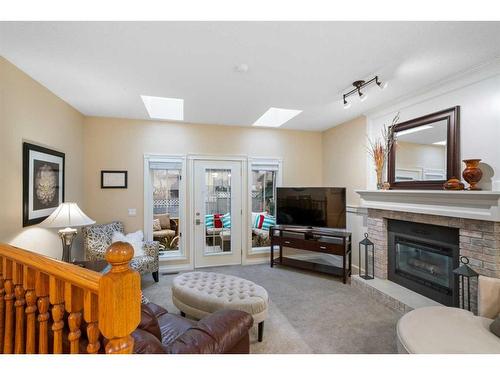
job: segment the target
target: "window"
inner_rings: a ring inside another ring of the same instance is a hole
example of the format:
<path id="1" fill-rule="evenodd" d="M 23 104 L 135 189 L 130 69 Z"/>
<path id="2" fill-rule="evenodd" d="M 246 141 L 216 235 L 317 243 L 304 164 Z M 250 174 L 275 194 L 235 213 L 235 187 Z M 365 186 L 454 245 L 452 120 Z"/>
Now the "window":
<path id="1" fill-rule="evenodd" d="M 145 228 L 146 238 L 160 242 L 160 256 L 177 256 L 182 255 L 181 249 L 182 245 L 181 240 L 182 235 L 183 201 L 183 159 L 167 157 L 146 158 L 147 168 L 149 170 L 148 181 L 149 185 L 145 191 L 147 197 L 146 201 L 148 206 L 145 210 Z"/>
<path id="2" fill-rule="evenodd" d="M 276 160 L 268 161 L 262 161 L 253 159 L 251 166 L 249 179 L 250 181 L 251 217 L 250 221 L 251 241 L 252 250 L 268 250 L 270 245 L 269 232 L 269 227 L 276 224 L 276 187 L 281 184 L 280 175 L 280 161 Z"/>

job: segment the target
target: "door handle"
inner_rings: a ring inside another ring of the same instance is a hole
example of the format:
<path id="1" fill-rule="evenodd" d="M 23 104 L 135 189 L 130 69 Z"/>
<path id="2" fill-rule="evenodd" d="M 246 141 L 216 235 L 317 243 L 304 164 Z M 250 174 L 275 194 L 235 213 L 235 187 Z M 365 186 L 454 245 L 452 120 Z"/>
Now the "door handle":
<path id="1" fill-rule="evenodd" d="M 196 219 L 195 222 L 196 225 L 200 225 L 201 224 L 201 220 L 200 219 Z"/>

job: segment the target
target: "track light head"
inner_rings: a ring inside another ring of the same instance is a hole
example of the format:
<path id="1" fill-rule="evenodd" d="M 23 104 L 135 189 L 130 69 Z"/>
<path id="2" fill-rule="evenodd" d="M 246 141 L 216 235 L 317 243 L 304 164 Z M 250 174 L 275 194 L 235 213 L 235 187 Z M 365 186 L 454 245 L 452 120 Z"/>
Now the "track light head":
<path id="1" fill-rule="evenodd" d="M 359 90 L 358 89 L 358 94 L 361 102 L 363 102 L 367 99 L 367 95 L 363 93 Z"/>
<path id="2" fill-rule="evenodd" d="M 351 107 L 351 103 L 347 101 L 345 97 L 344 97 L 343 101 L 344 109 L 347 109 Z"/>
<path id="3" fill-rule="evenodd" d="M 384 82 L 382 83 L 377 81 L 376 83 L 379 87 L 382 91 L 383 90 L 388 86 L 388 82 Z"/>

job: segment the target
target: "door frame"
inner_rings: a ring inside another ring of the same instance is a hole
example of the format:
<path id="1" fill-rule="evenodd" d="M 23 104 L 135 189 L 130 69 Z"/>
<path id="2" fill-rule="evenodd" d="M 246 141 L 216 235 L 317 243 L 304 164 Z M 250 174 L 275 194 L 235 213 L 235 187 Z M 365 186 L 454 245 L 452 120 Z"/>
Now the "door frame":
<path id="1" fill-rule="evenodd" d="M 144 154 L 144 207 L 143 211 L 144 221 L 144 239 L 147 241 L 153 241 L 153 193 L 152 189 L 150 163 L 153 162 L 167 162 L 173 159 L 180 161 L 182 165 L 181 170 L 180 193 L 179 221 L 180 223 L 179 228 L 180 238 L 178 251 L 173 251 L 169 254 L 159 258 L 160 261 L 171 260 L 176 260 L 180 261 L 188 259 L 188 253 L 186 245 L 186 236 L 187 206 L 187 173 L 187 160 L 186 155 L 180 154 Z"/>
<path id="2" fill-rule="evenodd" d="M 201 268 L 205 266 L 197 266 L 195 262 L 195 242 L 195 230 L 194 203 L 195 199 L 194 178 L 194 169 L 195 161 L 233 161 L 240 162 L 241 186 L 241 208 L 242 212 L 241 219 L 241 232 L 240 236 L 241 258 L 241 264 L 245 264 L 244 260 L 246 255 L 247 249 L 246 227 L 248 226 L 247 216 L 248 208 L 248 200 L 245 198 L 248 193 L 248 174 L 246 173 L 248 166 L 248 157 L 241 155 L 217 155 L 195 154 L 190 154 L 187 156 L 188 164 L 188 176 L 189 180 L 188 189 L 188 196 L 190 197 L 187 208 L 189 224 L 190 261 L 193 268 Z"/>

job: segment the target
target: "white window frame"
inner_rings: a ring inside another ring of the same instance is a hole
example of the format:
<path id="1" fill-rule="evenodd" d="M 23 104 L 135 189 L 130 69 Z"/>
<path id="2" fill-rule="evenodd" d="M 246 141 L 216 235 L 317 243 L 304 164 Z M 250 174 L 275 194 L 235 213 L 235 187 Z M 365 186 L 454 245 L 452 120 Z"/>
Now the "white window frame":
<path id="1" fill-rule="evenodd" d="M 179 242 L 179 249 L 176 251 L 167 251 L 164 255 L 160 256 L 160 260 L 187 260 L 186 251 L 186 201 L 186 189 L 187 173 L 186 162 L 187 160 L 186 155 L 172 155 L 150 154 L 144 154 L 144 232 L 145 240 L 153 241 L 153 202 L 152 179 L 152 174 L 150 166 L 151 163 L 181 163 L 181 177 L 179 189 L 179 233 L 180 237 Z"/>
<path id="2" fill-rule="evenodd" d="M 248 229 L 247 227 L 248 239 L 247 247 L 249 255 L 268 253 L 271 251 L 269 246 L 254 248 L 252 246 L 252 199 L 251 195 L 252 189 L 252 171 L 258 168 L 255 167 L 261 166 L 260 170 L 266 170 L 266 166 L 277 167 L 276 182 L 276 188 L 282 186 L 283 176 L 283 161 L 281 158 L 265 157 L 251 157 L 248 161 L 248 174 L 247 178 L 248 182 L 247 189 L 248 192 L 247 197 L 247 204 L 248 210 L 247 215 Z"/>

